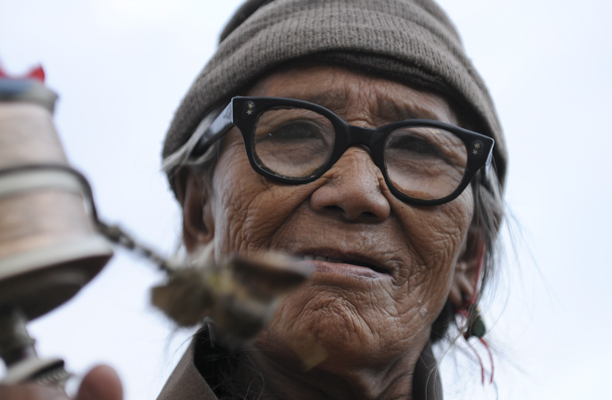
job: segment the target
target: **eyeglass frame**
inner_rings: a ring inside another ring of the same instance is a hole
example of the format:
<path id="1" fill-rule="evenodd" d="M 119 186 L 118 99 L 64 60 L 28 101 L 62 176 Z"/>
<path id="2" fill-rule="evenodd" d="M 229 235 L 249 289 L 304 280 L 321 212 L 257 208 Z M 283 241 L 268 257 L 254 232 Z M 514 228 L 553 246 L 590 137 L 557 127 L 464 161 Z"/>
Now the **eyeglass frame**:
<path id="1" fill-rule="evenodd" d="M 370 149 L 372 160 L 381 172 L 389 189 L 397 198 L 406 203 L 423 206 L 432 206 L 444 204 L 457 198 L 465 189 L 478 171 L 483 167 L 490 168 L 495 140 L 491 137 L 440 121 L 425 119 L 411 119 L 393 122 L 377 128 L 367 128 L 350 125 L 340 117 L 326 108 L 317 104 L 297 99 L 274 97 L 235 96 L 202 134 L 189 154 L 189 158 L 196 158 L 204 154 L 209 147 L 236 125 L 241 134 L 249 162 L 254 171 L 267 178 L 281 183 L 292 184 L 306 184 L 318 179 L 333 166 L 351 146 L 362 145 Z M 456 189 L 450 194 L 440 199 L 426 200 L 411 197 L 398 190 L 389 178 L 384 158 L 385 142 L 388 136 L 399 127 L 427 127 L 443 129 L 457 136 L 465 145 L 467 152 L 467 163 L 462 180 Z M 263 168 L 256 161 L 251 143 L 255 135 L 256 123 L 260 114 L 271 109 L 283 107 L 295 107 L 310 110 L 323 116 L 331 122 L 335 133 L 333 149 L 326 164 L 317 169 L 318 173 L 304 178 L 293 178 L 276 175 Z"/>

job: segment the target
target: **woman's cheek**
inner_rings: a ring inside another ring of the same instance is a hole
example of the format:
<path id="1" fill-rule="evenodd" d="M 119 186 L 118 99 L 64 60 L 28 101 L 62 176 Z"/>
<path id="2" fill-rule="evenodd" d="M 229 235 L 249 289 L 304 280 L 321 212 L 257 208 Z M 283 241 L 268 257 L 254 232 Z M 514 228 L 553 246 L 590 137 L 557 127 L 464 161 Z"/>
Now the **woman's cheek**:
<path id="1" fill-rule="evenodd" d="M 212 211 L 216 221 L 215 237 L 220 254 L 227 254 L 233 251 L 247 251 L 274 248 L 274 234 L 289 228 L 291 217 L 307 197 L 308 191 L 302 186 L 279 185 L 264 178 L 253 171 L 244 154 L 235 154 L 233 162 L 224 164 L 232 166 L 225 169 L 218 168 L 219 173 L 215 174 L 215 189 Z"/>
<path id="2" fill-rule="evenodd" d="M 446 303 L 451 286 L 455 267 L 461 252 L 462 245 L 473 217 L 473 198 L 469 187 L 464 193 L 454 201 L 440 206 L 432 207 L 407 207 L 397 206 L 396 211 L 403 225 L 408 243 L 414 262 L 400 273 L 404 280 L 406 297 L 397 303 L 406 314 L 408 320 L 414 318 L 428 325 L 432 323 Z"/>

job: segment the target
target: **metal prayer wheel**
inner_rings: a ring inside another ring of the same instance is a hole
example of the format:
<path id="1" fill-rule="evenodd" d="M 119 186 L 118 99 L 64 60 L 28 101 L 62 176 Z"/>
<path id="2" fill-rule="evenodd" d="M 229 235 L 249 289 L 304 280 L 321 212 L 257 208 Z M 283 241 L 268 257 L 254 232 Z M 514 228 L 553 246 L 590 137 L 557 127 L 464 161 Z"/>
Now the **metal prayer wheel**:
<path id="1" fill-rule="evenodd" d="M 0 354 L 9 368 L 3 383 L 14 383 L 24 380 L 53 380 L 54 371 L 44 371 L 61 360 L 41 361 L 36 358 L 32 340 L 25 329 L 25 323 L 54 309 L 71 298 L 102 269 L 113 254 L 109 244 L 99 233 L 87 205 L 91 200 L 88 185 L 70 168 L 51 117 L 57 96 L 38 80 L 31 77 L 20 79 L 5 78 L 0 70 Z M 43 74 L 41 69 L 32 75 Z"/>

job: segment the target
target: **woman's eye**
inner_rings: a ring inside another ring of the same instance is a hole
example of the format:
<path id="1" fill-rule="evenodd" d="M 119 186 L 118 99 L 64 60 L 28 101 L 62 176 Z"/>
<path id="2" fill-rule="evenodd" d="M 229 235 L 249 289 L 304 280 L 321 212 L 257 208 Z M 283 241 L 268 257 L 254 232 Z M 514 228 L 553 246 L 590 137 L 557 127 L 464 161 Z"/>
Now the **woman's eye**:
<path id="1" fill-rule="evenodd" d="M 417 154 L 423 156 L 430 156 L 443 157 L 439 149 L 434 145 L 423 139 L 419 137 L 413 136 L 400 136 L 392 139 L 388 146 L 389 149 L 409 152 Z"/>
<path id="2" fill-rule="evenodd" d="M 306 140 L 319 139 L 321 135 L 318 129 L 311 124 L 305 123 L 290 123 L 279 127 L 265 134 L 258 137 L 257 141 L 269 140 L 277 142 L 297 141 Z"/>

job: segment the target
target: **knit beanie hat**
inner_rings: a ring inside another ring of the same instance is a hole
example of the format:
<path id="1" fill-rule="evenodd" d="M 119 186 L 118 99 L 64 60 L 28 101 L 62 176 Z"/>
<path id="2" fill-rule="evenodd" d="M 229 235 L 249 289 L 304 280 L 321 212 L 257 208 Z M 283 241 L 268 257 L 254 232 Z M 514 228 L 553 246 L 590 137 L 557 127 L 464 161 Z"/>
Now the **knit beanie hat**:
<path id="1" fill-rule="evenodd" d="M 507 153 L 503 135 L 492 100 L 484 83 L 465 54 L 457 31 L 444 12 L 432 0 L 247 0 L 237 11 L 222 32 L 217 51 L 195 80 L 176 112 L 165 140 L 162 156 L 166 158 L 186 143 L 204 116 L 214 107 L 223 105 L 241 89 L 251 84 L 275 67 L 289 61 L 301 59 L 333 63 L 390 78 L 414 87 L 433 91 L 454 102 L 471 124 L 469 128 L 495 139 L 494 164 L 500 183 L 504 184 L 507 161 Z"/>

